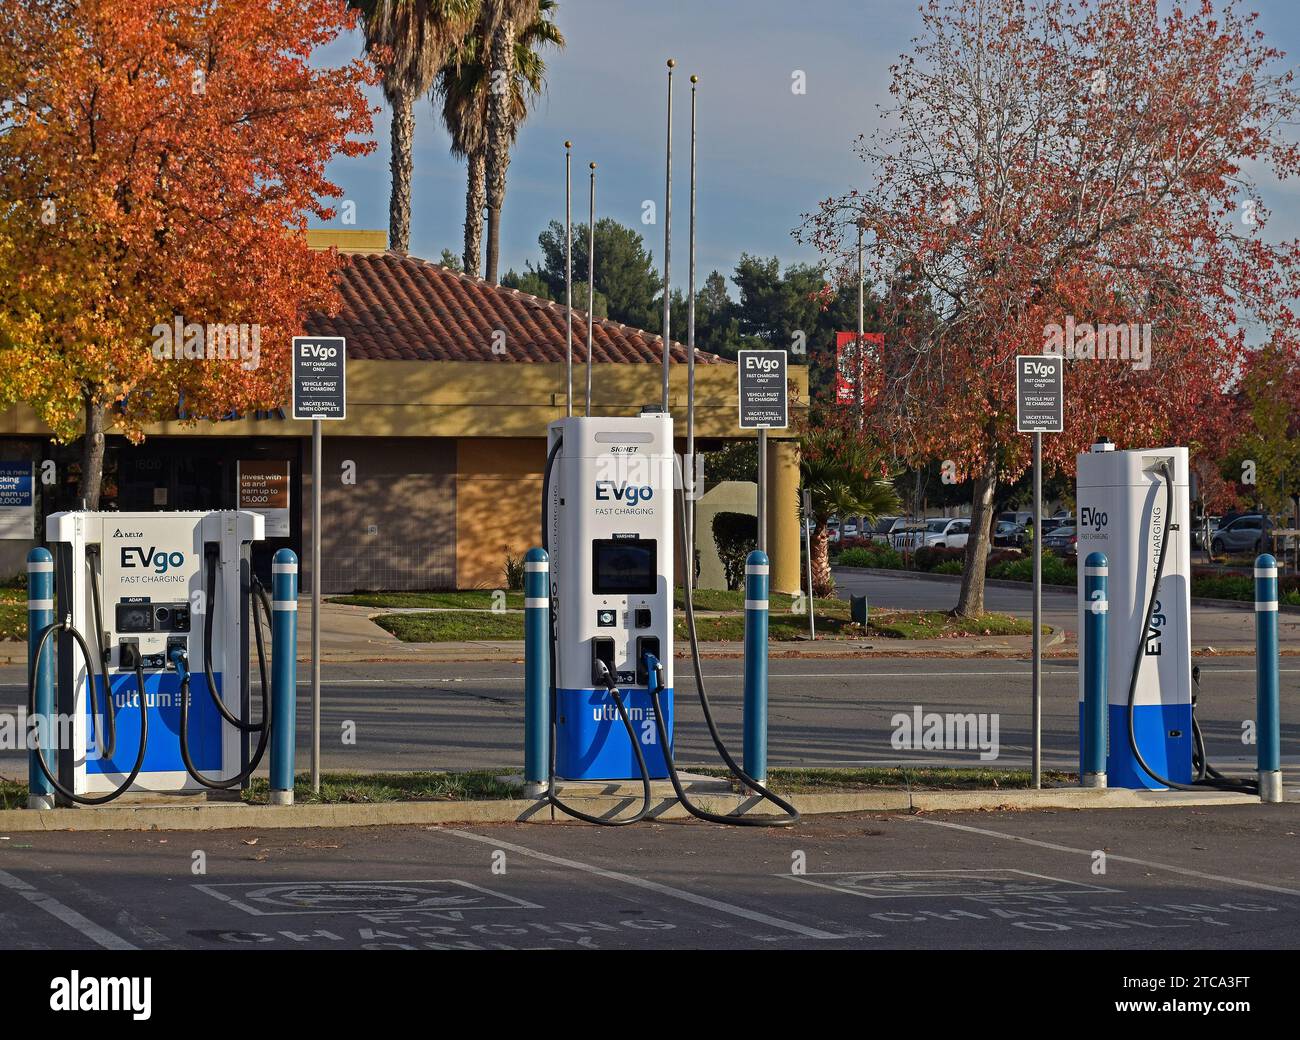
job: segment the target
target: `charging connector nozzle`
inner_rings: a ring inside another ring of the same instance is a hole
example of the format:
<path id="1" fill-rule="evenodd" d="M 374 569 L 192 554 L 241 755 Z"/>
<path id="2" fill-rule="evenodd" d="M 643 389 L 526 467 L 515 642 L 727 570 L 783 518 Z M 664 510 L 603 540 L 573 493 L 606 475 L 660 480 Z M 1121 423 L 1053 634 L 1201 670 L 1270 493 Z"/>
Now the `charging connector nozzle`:
<path id="1" fill-rule="evenodd" d="M 664 666 L 655 654 L 645 651 L 642 658 L 651 691 L 661 691 L 665 690 L 664 675 Z"/>
<path id="2" fill-rule="evenodd" d="M 185 650 L 178 646 L 173 646 L 169 652 L 168 656 L 171 663 L 179 675 L 182 681 L 187 680 L 189 676 L 188 660 Z"/>

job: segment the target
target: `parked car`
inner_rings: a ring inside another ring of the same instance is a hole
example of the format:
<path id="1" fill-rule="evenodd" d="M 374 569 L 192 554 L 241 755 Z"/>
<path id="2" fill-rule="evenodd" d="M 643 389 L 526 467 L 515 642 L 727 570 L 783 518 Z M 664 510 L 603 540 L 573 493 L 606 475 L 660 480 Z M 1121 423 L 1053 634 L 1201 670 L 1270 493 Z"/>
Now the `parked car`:
<path id="1" fill-rule="evenodd" d="M 1026 542 L 1026 529 L 1024 525 L 1010 520 L 999 520 L 994 528 L 992 540 L 993 546 L 1004 548 L 1023 548 Z"/>
<path id="2" fill-rule="evenodd" d="M 928 547 L 939 548 L 960 548 L 965 546 L 969 538 L 970 524 L 969 518 L 934 518 L 927 521 L 927 527 L 923 544 Z"/>
<path id="3" fill-rule="evenodd" d="M 1254 553 L 1266 551 L 1271 544 L 1271 533 L 1273 526 L 1267 517 L 1261 514 L 1248 514 L 1238 517 L 1218 528 L 1212 536 L 1211 546 L 1213 554 Z"/>
<path id="4" fill-rule="evenodd" d="M 908 522 L 905 517 L 896 516 L 879 517 L 872 527 L 869 535 L 872 541 L 888 545 L 892 544 L 894 533 L 906 527 Z"/>
<path id="5" fill-rule="evenodd" d="M 1058 556 L 1067 559 L 1077 557 L 1077 531 L 1073 524 L 1068 524 L 1057 527 L 1043 536 L 1043 547 L 1050 550 Z"/>
<path id="6" fill-rule="evenodd" d="M 855 538 L 859 536 L 859 523 L 857 519 L 849 519 L 842 524 L 840 528 L 842 538 Z"/>
<path id="7" fill-rule="evenodd" d="M 1029 511 L 1015 511 L 1013 512 L 1006 512 L 999 514 L 997 519 L 999 523 L 1007 523 L 1024 528 L 1031 524 L 1033 519 L 1033 513 Z"/>
<path id="8" fill-rule="evenodd" d="M 1055 516 L 1042 519 L 1042 530 L 1045 537 L 1049 532 L 1053 532 L 1065 526 L 1074 527 L 1074 518 L 1068 514 L 1064 516 Z"/>
<path id="9" fill-rule="evenodd" d="M 1200 550 L 1205 549 L 1221 525 L 1221 518 L 1217 516 L 1204 516 L 1192 524 L 1191 548 Z"/>
<path id="10" fill-rule="evenodd" d="M 927 520 L 906 520 L 899 528 L 895 529 L 891 536 L 891 544 L 894 549 L 901 552 L 911 552 L 924 544 L 928 529 Z"/>

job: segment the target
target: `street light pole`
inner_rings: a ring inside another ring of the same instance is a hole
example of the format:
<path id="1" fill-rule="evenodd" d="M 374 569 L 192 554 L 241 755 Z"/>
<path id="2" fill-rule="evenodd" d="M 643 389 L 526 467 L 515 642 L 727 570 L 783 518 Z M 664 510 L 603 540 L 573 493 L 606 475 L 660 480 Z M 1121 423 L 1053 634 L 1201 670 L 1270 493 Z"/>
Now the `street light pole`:
<path id="1" fill-rule="evenodd" d="M 864 248 L 863 243 L 864 223 L 860 218 L 857 224 L 857 256 L 858 278 L 857 337 L 855 343 L 857 407 L 858 430 L 864 427 L 865 411 L 863 348 L 864 326 Z"/>

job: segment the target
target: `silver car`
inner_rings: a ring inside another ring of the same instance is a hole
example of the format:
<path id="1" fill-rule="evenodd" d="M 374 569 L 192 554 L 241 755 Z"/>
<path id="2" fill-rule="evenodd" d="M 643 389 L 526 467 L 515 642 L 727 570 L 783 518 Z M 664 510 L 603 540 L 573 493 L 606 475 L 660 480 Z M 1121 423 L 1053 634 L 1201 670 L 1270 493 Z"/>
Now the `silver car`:
<path id="1" fill-rule="evenodd" d="M 1264 552 L 1271 542 L 1270 537 L 1272 526 L 1267 517 L 1261 514 L 1248 514 L 1236 518 L 1220 526 L 1213 536 L 1211 544 L 1212 552 L 1217 554 Z"/>

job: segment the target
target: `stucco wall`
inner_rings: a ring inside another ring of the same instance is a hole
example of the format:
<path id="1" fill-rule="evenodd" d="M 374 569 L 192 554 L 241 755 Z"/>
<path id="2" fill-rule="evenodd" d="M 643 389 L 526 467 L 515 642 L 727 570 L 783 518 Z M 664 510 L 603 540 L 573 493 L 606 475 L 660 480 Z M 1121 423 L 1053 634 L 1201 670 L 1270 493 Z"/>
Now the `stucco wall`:
<path id="1" fill-rule="evenodd" d="M 540 542 L 540 505 L 542 472 L 545 460 L 545 441 L 541 438 L 468 438 L 457 441 L 456 512 L 457 535 L 456 583 L 459 588 L 505 588 L 505 553 L 518 556 Z"/>
<path id="2" fill-rule="evenodd" d="M 393 438 L 380 440 L 365 438 L 324 438 L 323 442 L 322 521 L 322 591 L 328 594 L 363 589 L 447 589 L 455 586 L 456 514 L 455 441 L 442 439 Z M 310 446 L 305 450 L 303 526 L 303 591 L 310 590 L 311 489 Z M 345 475 L 354 469 L 356 482 L 345 483 Z"/>

